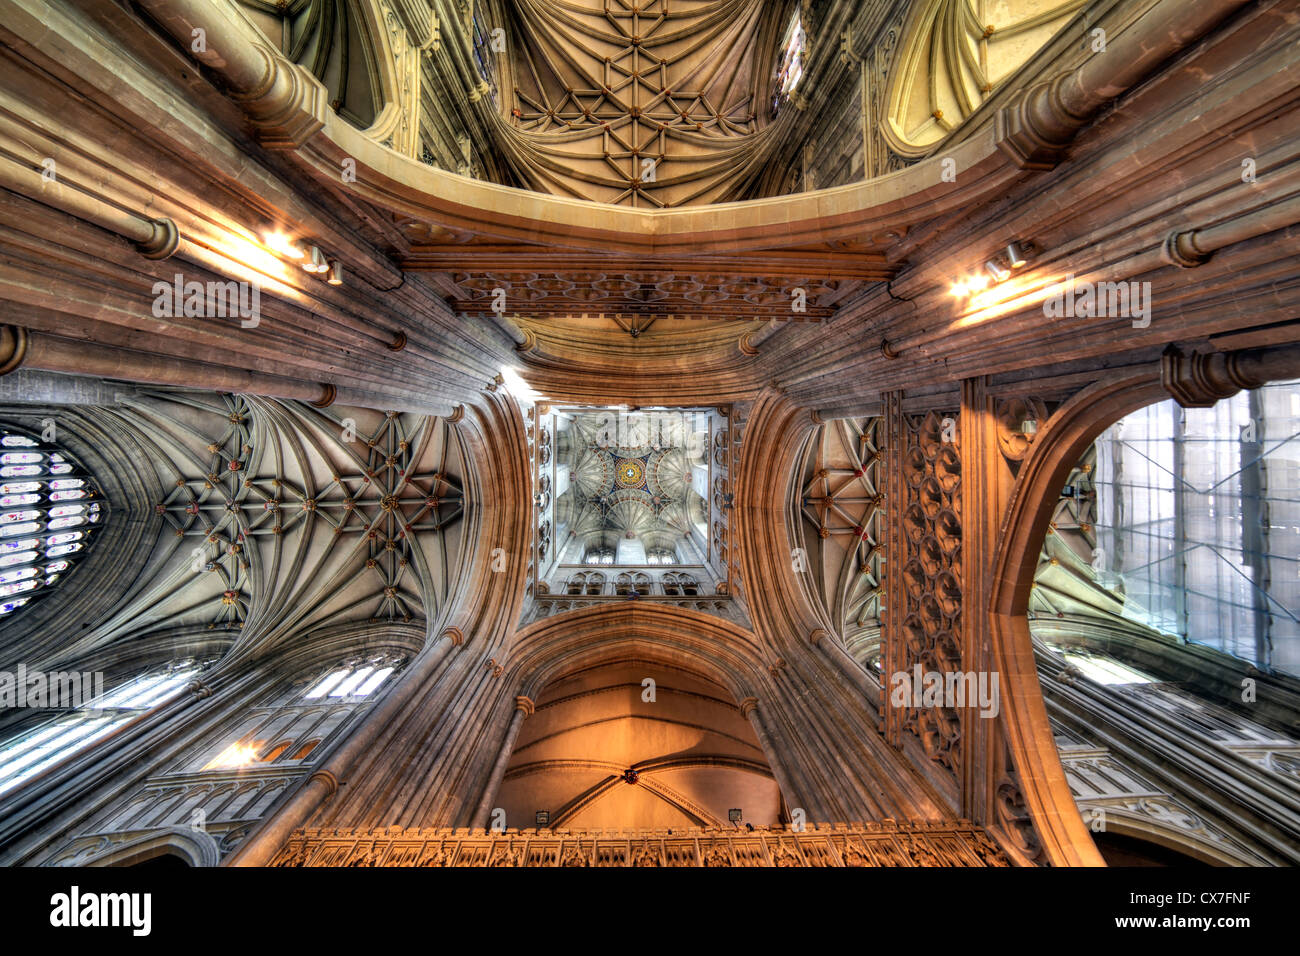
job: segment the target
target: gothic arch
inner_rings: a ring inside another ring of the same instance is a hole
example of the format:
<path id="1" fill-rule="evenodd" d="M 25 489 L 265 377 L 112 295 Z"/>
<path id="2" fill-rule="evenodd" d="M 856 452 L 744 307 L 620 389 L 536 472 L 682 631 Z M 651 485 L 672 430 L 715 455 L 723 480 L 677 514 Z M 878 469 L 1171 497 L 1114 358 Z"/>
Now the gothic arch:
<path id="1" fill-rule="evenodd" d="M 623 665 L 643 665 L 676 674 L 681 680 L 701 682 L 720 688 L 751 725 L 744 730 L 755 735 L 763 760 L 719 758 L 711 767 L 772 776 L 782 797 L 789 800 L 790 786 L 756 708 L 762 706 L 755 695 L 768 696 L 749 634 L 731 622 L 690 610 L 631 602 L 587 608 L 531 624 L 519 634 L 503 676 L 503 688 L 519 688 L 515 707 L 526 706 L 528 714 L 547 689 L 572 677 Z M 614 767 L 585 760 L 581 772 L 603 774 L 603 780 L 559 810 L 563 820 L 609 795 Z M 646 782 L 657 798 L 676 807 L 697 825 L 722 825 L 722 820 L 663 784 Z M 478 809 L 480 817 L 490 809 L 502 786 L 520 725 L 515 721 Z M 709 761 L 693 763 L 680 753 L 675 761 L 665 754 L 639 768 L 649 773 L 699 768 Z"/>
<path id="2" fill-rule="evenodd" d="M 90 844 L 90 856 L 82 856 L 86 849 L 74 843 L 64 854 L 51 860 L 50 866 L 133 866 L 167 855 L 178 856 L 189 866 L 215 866 L 221 863 L 221 852 L 216 843 L 208 834 L 183 827 L 173 826 L 147 834 L 130 836 L 118 842 L 100 840 L 100 845 Z"/>
<path id="3" fill-rule="evenodd" d="M 1234 848 L 1231 844 L 1210 841 L 1179 827 L 1158 823 L 1147 817 L 1136 814 L 1128 814 L 1121 810 L 1108 809 L 1105 816 L 1107 833 L 1141 840 L 1176 852 L 1213 866 L 1259 866 L 1259 860 L 1248 855 L 1232 852 Z"/>
<path id="4" fill-rule="evenodd" d="M 928 155 L 989 98 L 991 93 L 1028 62 L 1066 21 L 1085 5 L 1085 0 L 1049 0 L 1032 3 L 1025 0 L 1006 0 L 996 13 L 1009 19 L 997 24 L 979 22 L 976 5 L 969 0 L 925 0 L 913 7 L 904 27 L 901 48 L 890 77 L 886 96 L 887 112 L 879 127 L 891 150 L 910 161 Z"/>
<path id="5" fill-rule="evenodd" d="M 753 438 L 734 477 L 737 503 L 733 518 L 741 561 L 741 581 L 765 583 L 746 595 L 754 621 L 759 622 L 761 637 L 776 650 L 783 650 L 791 643 L 799 643 L 820 628 L 838 636 L 840 632 L 820 598 L 815 593 L 810 574 L 796 570 L 792 555 L 799 542 L 800 464 L 802 452 L 817 422 L 809 413 L 774 393 L 766 393 L 754 404 L 747 430 Z M 759 493 L 771 485 L 773 475 L 783 476 L 785 482 L 778 495 Z M 766 500 L 769 504 L 761 509 L 755 504 Z"/>
<path id="6" fill-rule="evenodd" d="M 645 660 L 696 673 L 723 685 L 737 702 L 753 694 L 761 679 L 756 664 L 758 657 L 751 635 L 737 625 L 717 617 L 683 609 L 628 602 L 584 608 L 539 621 L 522 630 L 511 652 L 507 675 L 513 674 L 520 693 L 531 698 L 563 672 L 601 664 L 632 659 Z"/>
<path id="7" fill-rule="evenodd" d="M 434 41 L 434 22 L 427 14 L 423 23 L 417 22 L 418 8 L 399 3 L 395 12 L 380 0 L 310 0 L 289 14 L 268 12 L 267 5 L 240 0 L 236 5 L 244 22 L 287 58 L 296 53 L 295 62 L 324 85 L 334 111 L 377 143 L 409 156 L 416 154 L 419 140 L 420 53 Z M 297 18 L 301 28 L 294 36 L 295 50 L 281 51 L 281 42 L 268 31 L 288 33 L 287 18 Z"/>
<path id="8" fill-rule="evenodd" d="M 1004 526 L 1007 530 L 994 558 L 989 610 L 993 646 L 1003 685 L 1003 711 L 1012 756 L 1018 769 L 1025 803 L 1035 823 L 1048 860 L 1055 865 L 1103 865 L 1076 807 L 1052 735 L 1040 687 L 1027 616 L 1029 594 L 1057 494 L 1080 456 L 1104 429 L 1129 412 L 1166 396 L 1158 366 L 1096 382 L 1065 402 L 1040 430 L 1016 480 Z"/>
<path id="9" fill-rule="evenodd" d="M 138 435 L 115 415 L 104 415 L 70 406 L 43 407 L 7 406 L 0 409 L 0 418 L 40 434 L 45 420 L 54 420 L 59 444 L 65 447 L 92 472 L 103 491 L 110 512 L 96 533 L 99 539 L 84 555 L 81 568 L 59 587 L 58 597 L 20 610 L 5 620 L 3 646 L 9 659 L 60 665 L 77 655 L 78 639 L 85 633 L 86 622 L 96 622 L 106 607 L 125 599 L 140 587 L 141 570 L 156 547 L 162 531 L 148 521 L 149 502 L 158 498 L 163 488 L 156 476 L 143 469 L 121 467 L 122 463 L 138 460 L 142 450 Z M 62 642 L 51 652 L 49 633 L 63 633 L 73 638 Z"/>

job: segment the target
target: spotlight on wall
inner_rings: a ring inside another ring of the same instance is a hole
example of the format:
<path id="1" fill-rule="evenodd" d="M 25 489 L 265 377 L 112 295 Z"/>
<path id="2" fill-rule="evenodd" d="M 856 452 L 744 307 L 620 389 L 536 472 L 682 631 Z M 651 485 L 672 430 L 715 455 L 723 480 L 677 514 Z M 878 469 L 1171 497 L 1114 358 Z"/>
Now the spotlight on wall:
<path id="1" fill-rule="evenodd" d="M 743 810 L 740 808 L 733 808 L 728 810 L 728 821 L 734 823 L 739 823 L 743 816 Z"/>
<path id="2" fill-rule="evenodd" d="M 332 285 L 341 285 L 343 282 L 343 268 L 337 260 L 330 260 L 328 264 L 328 276 L 326 281 Z"/>
<path id="3" fill-rule="evenodd" d="M 537 826 L 548 826 L 550 821 L 550 816 L 549 811 L 539 810 L 535 814 L 535 822 Z"/>
<path id="4" fill-rule="evenodd" d="M 329 271 L 329 266 L 327 261 L 318 246 L 310 246 L 305 260 L 302 264 L 302 268 L 309 273 L 322 274 Z"/>
<path id="5" fill-rule="evenodd" d="M 985 270 L 994 282 L 1000 282 L 1004 281 L 1010 277 L 1011 273 L 1010 269 L 1004 266 L 995 259 L 991 259 L 985 262 Z"/>
<path id="6" fill-rule="evenodd" d="M 1012 240 L 1006 246 L 990 255 L 983 264 L 983 271 L 952 284 L 949 291 L 952 296 L 959 299 L 971 297 L 989 287 L 990 283 L 999 283 L 1007 281 L 1011 276 L 1013 270 L 1023 267 L 1036 251 L 1032 243 L 1020 240 Z"/>
<path id="7" fill-rule="evenodd" d="M 279 255 L 293 259 L 303 259 L 305 254 L 303 250 L 295 244 L 291 238 L 282 232 L 274 232 L 266 235 L 265 240 L 266 246 Z"/>

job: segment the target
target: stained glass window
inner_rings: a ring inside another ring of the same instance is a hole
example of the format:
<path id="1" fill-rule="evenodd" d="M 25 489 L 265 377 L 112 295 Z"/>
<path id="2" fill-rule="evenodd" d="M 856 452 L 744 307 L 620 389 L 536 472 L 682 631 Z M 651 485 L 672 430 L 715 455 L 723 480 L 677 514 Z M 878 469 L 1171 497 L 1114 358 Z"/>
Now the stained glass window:
<path id="1" fill-rule="evenodd" d="M 32 602 L 70 572 L 102 522 L 106 508 L 91 476 L 63 452 L 37 438 L 5 427 L 0 432 L 0 500 L 0 618 Z"/>
<path id="2" fill-rule="evenodd" d="M 489 96 L 494 104 L 498 102 L 498 93 L 494 61 L 504 41 L 504 32 L 496 32 L 500 28 L 489 30 L 482 12 L 476 3 L 472 21 L 473 33 L 473 54 L 476 68 L 479 75 L 489 88 Z"/>
<path id="3" fill-rule="evenodd" d="M 342 666 L 328 673 L 304 694 L 304 699 L 315 699 L 325 697 L 348 697 L 355 698 L 368 697 L 391 676 L 404 660 L 382 656 L 363 664 Z"/>

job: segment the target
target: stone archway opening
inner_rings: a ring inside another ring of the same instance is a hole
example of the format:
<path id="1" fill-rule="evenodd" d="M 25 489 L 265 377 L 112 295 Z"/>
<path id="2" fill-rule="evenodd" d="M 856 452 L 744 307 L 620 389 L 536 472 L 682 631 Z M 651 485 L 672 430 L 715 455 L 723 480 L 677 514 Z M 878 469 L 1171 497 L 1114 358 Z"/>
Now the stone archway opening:
<path id="1" fill-rule="evenodd" d="M 698 673 L 647 661 L 627 659 L 596 664 L 568 672 L 548 682 L 516 743 L 494 806 L 502 808 L 513 825 L 578 829 L 771 826 L 782 819 L 781 793 L 752 727 L 724 686 Z"/>

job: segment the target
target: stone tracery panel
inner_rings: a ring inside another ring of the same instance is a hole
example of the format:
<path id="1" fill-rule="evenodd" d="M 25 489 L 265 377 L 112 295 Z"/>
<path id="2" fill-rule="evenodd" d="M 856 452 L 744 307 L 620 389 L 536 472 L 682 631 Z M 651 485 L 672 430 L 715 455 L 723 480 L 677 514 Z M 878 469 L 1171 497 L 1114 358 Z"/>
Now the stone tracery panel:
<path id="1" fill-rule="evenodd" d="M 924 696 L 915 676 L 935 673 L 944 682 L 947 674 L 962 671 L 961 638 L 962 599 L 961 570 L 962 522 L 961 469 L 957 412 L 903 413 L 901 396 L 893 394 L 889 400 L 891 459 L 896 473 L 891 484 L 896 508 L 892 523 L 890 566 L 896 570 L 891 576 L 886 634 L 885 675 L 889 691 L 896 674 L 907 674 L 910 689 L 897 707 L 887 692 L 884 704 L 888 737 L 901 746 L 900 728 L 918 737 L 925 755 L 959 778 L 961 773 L 961 717 L 959 709 Z"/>

